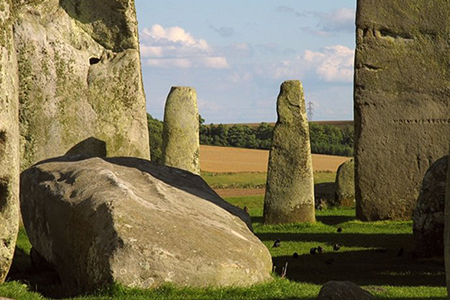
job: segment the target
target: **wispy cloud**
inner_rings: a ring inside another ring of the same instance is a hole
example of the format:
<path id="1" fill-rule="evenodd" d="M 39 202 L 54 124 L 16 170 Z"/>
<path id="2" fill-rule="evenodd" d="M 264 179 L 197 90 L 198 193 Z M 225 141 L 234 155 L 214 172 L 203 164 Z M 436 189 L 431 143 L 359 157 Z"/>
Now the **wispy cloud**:
<path id="1" fill-rule="evenodd" d="M 291 13 L 297 16 L 298 17 L 304 16 L 307 14 L 304 12 L 300 12 L 291 7 L 282 5 L 284 6 L 278 6 L 275 10 L 276 12 L 283 13 Z"/>
<path id="2" fill-rule="evenodd" d="M 212 29 L 221 36 L 225 38 L 231 37 L 235 34 L 235 30 L 231 27 L 223 26 L 219 28 L 213 27 L 215 26 L 210 26 L 211 30 Z"/>
<path id="3" fill-rule="evenodd" d="M 216 68 L 228 68 L 229 65 L 225 57 L 217 55 L 214 50 L 205 39 L 197 39 L 184 29 L 178 26 L 165 28 L 159 24 L 155 24 L 150 28 L 144 28 L 141 32 L 141 55 L 145 64 L 155 67 L 168 68 L 191 68 L 195 67 Z"/>
<path id="4" fill-rule="evenodd" d="M 355 28 L 355 18 L 356 10 L 353 8 L 342 8 L 325 12 L 309 11 L 304 11 L 300 12 L 295 9 L 291 7 L 285 6 L 278 6 L 275 11 L 281 13 L 290 13 L 298 17 L 305 17 L 310 16 L 315 17 L 318 21 L 316 26 L 310 27 L 305 27 L 301 30 L 324 37 L 332 35 L 332 33 L 341 32 L 354 32 Z"/>
<path id="5" fill-rule="evenodd" d="M 352 82 L 353 78 L 354 50 L 341 45 L 327 46 L 322 51 L 316 51 L 306 50 L 303 55 L 298 56 L 292 60 L 285 60 L 267 65 L 259 65 L 256 70 L 256 73 L 261 76 L 277 79 L 298 78 L 302 79 L 306 77 L 312 77 L 316 76 L 321 80 L 328 82 Z"/>

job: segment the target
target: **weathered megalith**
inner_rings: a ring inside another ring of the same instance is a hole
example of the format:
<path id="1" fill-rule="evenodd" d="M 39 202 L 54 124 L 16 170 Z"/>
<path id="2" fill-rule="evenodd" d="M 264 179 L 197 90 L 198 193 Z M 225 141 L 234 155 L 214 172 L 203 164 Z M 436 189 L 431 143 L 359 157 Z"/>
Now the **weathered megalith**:
<path id="1" fill-rule="evenodd" d="M 247 286 L 271 279 L 272 260 L 268 249 L 251 231 L 250 218 L 246 212 L 224 201 L 198 176 L 186 171 L 135 158 L 83 158 L 66 156 L 40 163 L 23 172 L 21 176 L 21 206 L 24 224 L 31 243 L 38 253 L 55 266 L 64 284 L 77 291 L 89 291 L 114 282 L 130 287 L 153 288 L 169 282 L 179 286 Z"/>
<path id="2" fill-rule="evenodd" d="M 374 300 L 376 299 L 372 294 L 361 288 L 357 285 L 351 282 L 347 281 L 329 281 L 322 287 L 319 293 L 317 300 Z"/>
<path id="3" fill-rule="evenodd" d="M 445 196 L 448 160 L 448 155 L 436 161 L 429 169 L 426 173 L 424 177 L 416 207 L 413 216 L 413 230 L 415 247 L 414 254 L 417 257 L 443 257 L 444 251 L 444 230 L 445 220 L 444 216 L 445 206 Z"/>
<path id="4" fill-rule="evenodd" d="M 189 171 L 195 174 L 200 174 L 199 155 L 199 117 L 197 105 L 197 97 L 195 89 L 190 87 L 172 87 L 167 99 L 165 106 L 163 132 L 162 163 L 165 165 L 178 168 Z"/>
<path id="5" fill-rule="evenodd" d="M 339 166 L 336 174 L 335 185 L 335 204 L 340 206 L 344 206 L 351 207 L 355 205 L 355 198 L 354 169 L 354 160 L 350 159 Z"/>
<path id="6" fill-rule="evenodd" d="M 105 143 L 107 156 L 122 155 L 149 158 L 148 132 L 146 118 L 145 98 L 141 75 L 137 24 L 134 4 L 134 0 L 41 0 L 37 1 L 17 2 L 18 17 L 14 27 L 15 44 L 18 56 L 20 87 L 20 95 L 21 165 L 23 169 L 40 160 L 65 154 L 68 150 L 80 143 L 86 144 L 94 138 Z M 104 149 L 99 148 L 97 156 L 103 155 Z"/>
<path id="7" fill-rule="evenodd" d="M 444 257 L 445 263 L 446 283 L 448 295 L 450 296 L 450 168 L 447 168 L 447 174 L 445 196 L 445 206 L 444 215 L 445 219 L 444 232 Z M 447 163 L 450 164 L 450 154 L 448 157 L 449 159 Z"/>
<path id="8" fill-rule="evenodd" d="M 432 163 L 448 153 L 448 136 L 450 136 L 450 109 L 449 100 L 450 72 L 448 72 L 448 41 L 450 37 L 450 2 L 439 0 L 434 1 L 424 0 L 411 1 L 407 0 L 389 1 L 358 0 L 356 22 L 357 27 L 354 92 L 355 130 L 355 180 L 357 217 L 362 220 L 410 219 L 416 204 L 423 176 Z"/>
<path id="9" fill-rule="evenodd" d="M 299 222 L 315 222 L 314 191 L 313 171 L 310 145 L 309 130 L 305 107 L 303 89 L 300 81 L 293 80 L 283 82 L 277 101 L 277 109 L 278 119 L 274 128 L 272 144 L 270 151 L 264 206 L 264 222 L 268 224 Z"/>
<path id="10" fill-rule="evenodd" d="M 17 62 L 13 39 L 13 31 L 14 13 L 11 0 L 0 0 L 0 283 L 3 283 L 11 265 L 15 247 L 19 223 L 19 169 L 20 163 L 19 152 L 18 87 L 18 75 Z"/>

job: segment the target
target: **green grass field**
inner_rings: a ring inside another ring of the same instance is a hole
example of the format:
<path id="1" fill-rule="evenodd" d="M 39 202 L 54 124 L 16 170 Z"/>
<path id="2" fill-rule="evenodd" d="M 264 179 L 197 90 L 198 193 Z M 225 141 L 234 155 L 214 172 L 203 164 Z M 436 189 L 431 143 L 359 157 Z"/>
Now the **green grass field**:
<path id="1" fill-rule="evenodd" d="M 107 290 L 99 291 L 93 295 L 79 296 L 70 299 L 230 299 L 277 299 L 281 300 L 294 299 L 316 299 L 322 285 L 330 280 L 349 280 L 368 290 L 379 299 L 417 300 L 422 299 L 447 299 L 443 259 L 431 259 L 425 260 L 413 259 L 411 253 L 413 245 L 411 221 L 360 222 L 355 219 L 354 208 L 336 208 L 316 212 L 317 224 L 262 225 L 263 196 L 226 198 L 229 202 L 240 207 L 247 206 L 252 219 L 255 233 L 269 249 L 272 255 L 275 268 L 274 278 L 272 282 L 247 288 L 200 289 L 196 288 L 178 288 L 167 286 L 154 290 L 139 290 L 114 286 Z M 12 270 L 17 274 L 10 277 L 8 282 L 0 286 L 0 296 L 28 300 L 65 297 L 65 290 L 58 285 L 53 285 L 52 274 L 38 273 L 32 270 L 29 257 L 30 247 L 25 231 L 21 228 Z M 318 183 L 334 181 L 334 173 L 319 173 L 316 177 Z M 311 255 L 310 248 L 320 246 L 324 247 L 324 253 Z M 286 278 L 280 278 L 279 273 L 288 262 Z M 271 248 L 276 239 L 281 239 L 281 247 Z M 331 248 L 337 243 L 343 245 L 339 251 L 335 251 Z M 404 255 L 398 256 L 400 248 L 404 248 Z M 292 256 L 295 251 L 299 254 L 298 259 Z M 255 178 L 250 176 L 248 182 L 254 182 Z M 344 230 L 339 233 L 335 230 L 339 227 Z M 225 174 L 223 178 L 236 174 Z M 332 260 L 330 264 L 325 263 Z"/>
<path id="2" fill-rule="evenodd" d="M 216 173 L 202 172 L 201 175 L 204 180 L 214 189 L 235 188 L 264 188 L 266 183 L 267 173 L 265 172 L 253 172 L 231 173 Z M 314 184 L 326 182 L 334 182 L 336 173 L 332 172 L 314 172 Z"/>

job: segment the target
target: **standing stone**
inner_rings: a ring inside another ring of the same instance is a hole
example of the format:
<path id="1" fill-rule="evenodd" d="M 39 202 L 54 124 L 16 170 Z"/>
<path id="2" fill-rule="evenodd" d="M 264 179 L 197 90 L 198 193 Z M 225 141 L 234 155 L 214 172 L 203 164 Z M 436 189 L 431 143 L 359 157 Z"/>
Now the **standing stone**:
<path id="1" fill-rule="evenodd" d="M 309 128 L 307 120 L 303 90 L 300 81 L 286 81 L 282 84 L 277 103 L 277 109 L 278 119 L 274 129 L 272 144 L 270 151 L 264 207 L 264 222 L 268 224 L 299 222 L 315 222 L 314 193 L 313 173 L 309 133 Z"/>
<path id="2" fill-rule="evenodd" d="M 450 72 L 448 72 L 448 41 L 450 37 L 450 1 L 408 0 L 388 1 L 358 0 L 356 20 L 357 27 L 354 94 L 355 128 L 355 178 L 357 218 L 367 221 L 390 219 L 410 219 L 418 197 L 421 183 L 426 170 L 439 158 L 447 154 L 450 131 L 450 107 L 449 103 L 450 85 Z"/>
<path id="3" fill-rule="evenodd" d="M 355 203 L 355 195 L 354 172 L 354 160 L 350 159 L 339 166 L 336 174 L 335 185 L 335 201 L 336 205 L 342 206 L 353 207 Z"/>
<path id="4" fill-rule="evenodd" d="M 167 99 L 165 107 L 163 134 L 162 163 L 165 165 L 189 171 L 195 174 L 200 174 L 199 155 L 199 117 L 197 105 L 197 98 L 195 89 L 190 87 L 172 87 Z"/>
<path id="5" fill-rule="evenodd" d="M 14 14 L 11 0 L 0 0 L 0 283 L 3 283 L 11 265 L 17 237 L 19 222 L 19 146 L 18 93 L 18 81 L 17 62 L 13 39 L 13 22 Z"/>
<path id="6" fill-rule="evenodd" d="M 39 0 L 24 4 L 18 1 L 18 18 L 14 26 L 14 36 L 18 56 L 20 87 L 21 166 L 23 170 L 35 162 L 51 157 L 63 155 L 74 147 L 78 149 L 95 149 L 90 152 L 102 157 L 105 153 L 104 147 L 96 148 L 104 142 L 107 156 L 131 156 L 149 158 L 149 148 L 145 101 L 141 74 L 137 25 L 134 0 Z"/>
<path id="7" fill-rule="evenodd" d="M 445 216 L 444 239 L 444 254 L 445 266 L 446 280 L 447 292 L 450 297 L 450 168 L 447 168 L 447 175 L 445 195 Z M 447 163 L 450 164 L 450 154 L 448 157 L 449 159 Z"/>
<path id="8" fill-rule="evenodd" d="M 414 252 L 414 256 L 423 258 L 430 257 L 442 257 L 444 253 L 444 226 L 445 220 L 444 216 L 445 206 L 445 196 L 448 160 L 448 155 L 436 161 L 429 169 L 426 173 L 423 180 L 419 196 L 413 217 L 413 231 L 415 247 Z"/>

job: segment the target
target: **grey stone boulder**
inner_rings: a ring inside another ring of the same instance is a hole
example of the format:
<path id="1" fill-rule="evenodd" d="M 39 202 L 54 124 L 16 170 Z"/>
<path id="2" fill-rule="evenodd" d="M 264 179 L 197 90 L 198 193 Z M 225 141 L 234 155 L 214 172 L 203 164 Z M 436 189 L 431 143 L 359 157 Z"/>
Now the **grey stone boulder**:
<path id="1" fill-rule="evenodd" d="M 186 171 L 135 158 L 98 158 L 62 157 L 40 163 L 23 172 L 21 176 L 21 206 L 24 222 L 31 244 L 46 260 L 55 266 L 64 284 L 70 288 L 80 291 L 87 291 L 116 282 L 128 287 L 153 288 L 169 282 L 179 286 L 247 286 L 269 280 L 272 267 L 271 256 L 264 244 L 252 233 L 248 214 L 223 200 L 198 176 Z"/>
<path id="2" fill-rule="evenodd" d="M 376 299 L 372 294 L 364 290 L 357 285 L 351 282 L 347 281 L 329 281 L 322 287 L 319 293 L 317 300 L 369 300 Z"/>
<path id="3" fill-rule="evenodd" d="M 344 206 L 351 207 L 355 205 L 355 181 L 354 160 L 350 159 L 339 166 L 336 174 L 335 185 L 335 204 L 340 206 Z"/>
<path id="4" fill-rule="evenodd" d="M 414 255 L 418 257 L 443 257 L 444 253 L 444 232 L 445 218 L 444 214 L 445 208 L 445 195 L 447 172 L 448 156 L 445 156 L 433 163 L 426 173 L 423 180 L 418 199 L 416 208 L 413 215 L 413 230 L 415 247 L 414 250 Z"/>

